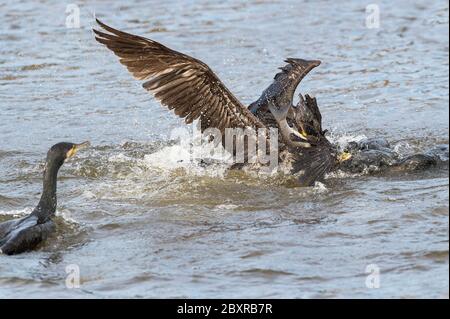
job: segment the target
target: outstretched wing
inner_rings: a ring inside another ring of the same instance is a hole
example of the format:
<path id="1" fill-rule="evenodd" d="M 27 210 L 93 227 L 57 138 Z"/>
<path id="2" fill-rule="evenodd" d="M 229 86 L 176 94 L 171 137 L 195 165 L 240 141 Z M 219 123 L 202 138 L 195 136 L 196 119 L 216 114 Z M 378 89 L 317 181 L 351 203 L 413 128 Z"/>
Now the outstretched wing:
<path id="1" fill-rule="evenodd" d="M 206 64 L 194 58 L 166 47 L 158 42 L 142 37 L 120 31 L 106 25 L 97 19 L 97 23 L 107 32 L 95 30 L 96 40 L 106 46 L 120 58 L 120 62 L 139 80 L 149 80 L 143 84 L 144 88 L 153 93 L 160 102 L 172 110 L 188 124 L 197 119 L 201 119 L 202 125 L 202 130 L 212 127 L 220 129 L 222 133 L 228 128 L 263 127 L 265 126 L 232 94 Z"/>

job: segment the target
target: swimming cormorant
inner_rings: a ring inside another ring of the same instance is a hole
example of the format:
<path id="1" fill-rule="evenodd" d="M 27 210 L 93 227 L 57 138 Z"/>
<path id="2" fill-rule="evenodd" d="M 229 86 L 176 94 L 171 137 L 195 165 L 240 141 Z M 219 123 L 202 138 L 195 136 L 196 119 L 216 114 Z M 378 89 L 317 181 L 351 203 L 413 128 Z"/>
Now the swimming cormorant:
<path id="1" fill-rule="evenodd" d="M 9 220 L 0 224 L 0 254 L 5 254 L 9 255 L 18 254 L 32 249 L 47 238 L 51 233 L 55 231 L 55 225 L 52 219 L 56 211 L 57 203 L 57 198 L 56 194 L 57 188 L 57 175 L 60 168 L 66 160 L 72 157 L 81 149 L 89 146 L 89 142 L 85 142 L 80 144 L 76 144 L 63 142 L 52 146 L 48 152 L 45 166 L 43 182 L 43 191 L 39 203 L 30 215 L 20 219 Z"/>
<path id="2" fill-rule="evenodd" d="M 104 31 L 93 29 L 97 41 L 103 44 L 116 54 L 137 80 L 147 80 L 142 86 L 152 93 L 157 99 L 189 124 L 198 119 L 201 121 L 201 131 L 211 128 L 219 129 L 223 137 L 227 128 L 255 129 L 275 127 L 281 132 L 279 138 L 279 161 L 289 164 L 293 173 L 300 173 L 300 185 L 309 186 L 322 177 L 344 159 L 327 139 L 321 125 L 321 117 L 316 100 L 308 96 L 305 101 L 302 96 L 298 105 L 293 105 L 294 92 L 302 79 L 314 68 L 320 65 L 321 61 L 290 58 L 285 60 L 286 64 L 275 76 L 273 83 L 266 89 L 258 100 L 246 107 L 234 96 L 207 65 L 199 60 L 171 49 L 153 40 L 121 31 L 113 28 L 96 19 Z"/>

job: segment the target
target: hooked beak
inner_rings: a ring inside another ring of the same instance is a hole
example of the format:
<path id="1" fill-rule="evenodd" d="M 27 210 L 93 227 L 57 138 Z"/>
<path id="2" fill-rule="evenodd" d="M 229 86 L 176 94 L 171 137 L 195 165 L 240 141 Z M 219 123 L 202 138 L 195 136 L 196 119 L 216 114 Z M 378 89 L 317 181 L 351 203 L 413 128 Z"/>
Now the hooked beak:
<path id="1" fill-rule="evenodd" d="M 308 134 L 303 130 L 299 130 L 299 133 L 302 138 L 307 141 L 308 141 Z"/>
<path id="2" fill-rule="evenodd" d="M 338 155 L 338 162 L 341 163 L 342 163 L 352 158 L 352 154 L 348 152 L 345 151 L 343 152 L 342 153 Z"/>
<path id="3" fill-rule="evenodd" d="M 89 147 L 91 142 L 87 141 L 79 144 L 74 144 L 74 145 L 71 150 L 67 153 L 67 159 L 69 159 L 75 156 L 78 151 Z"/>

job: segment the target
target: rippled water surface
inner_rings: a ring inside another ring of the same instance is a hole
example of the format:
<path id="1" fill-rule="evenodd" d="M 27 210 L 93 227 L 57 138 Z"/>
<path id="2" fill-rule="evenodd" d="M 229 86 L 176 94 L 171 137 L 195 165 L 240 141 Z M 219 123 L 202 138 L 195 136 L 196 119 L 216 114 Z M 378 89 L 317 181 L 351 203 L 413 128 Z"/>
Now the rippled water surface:
<path id="1" fill-rule="evenodd" d="M 323 64 L 303 81 L 300 90 L 316 95 L 324 116 L 324 125 L 331 130 L 334 139 L 340 143 L 365 136 L 388 138 L 402 153 L 421 151 L 438 144 L 448 144 L 449 86 L 448 1 L 380 1 L 380 29 L 367 29 L 364 1 L 236 1 L 116 1 L 77 1 L 81 14 L 79 30 L 65 28 L 67 3 L 59 1 L 0 1 L 0 221 L 29 213 L 39 199 L 43 161 L 47 149 L 56 142 L 89 140 L 95 145 L 64 166 L 60 173 L 57 233 L 36 251 L 13 257 L 0 256 L 0 297 L 100 297 L 323 297 L 449 297 L 448 254 L 449 188 L 448 164 L 428 171 L 402 174 L 338 175 L 312 188 L 293 188 L 287 176 L 267 177 L 241 172 L 229 172 L 223 167 L 205 167 L 186 163 L 187 150 L 171 141 L 170 131 L 184 124 L 150 97 L 107 50 L 94 41 L 91 31 L 94 13 L 113 26 L 145 35 L 202 60 L 211 66 L 230 89 L 246 104 L 256 99 L 288 56 L 323 60 Z M 66 288 L 66 266 L 78 265 L 81 275 L 81 289 Z M 367 266 L 380 270 L 380 289 L 366 288 Z"/>

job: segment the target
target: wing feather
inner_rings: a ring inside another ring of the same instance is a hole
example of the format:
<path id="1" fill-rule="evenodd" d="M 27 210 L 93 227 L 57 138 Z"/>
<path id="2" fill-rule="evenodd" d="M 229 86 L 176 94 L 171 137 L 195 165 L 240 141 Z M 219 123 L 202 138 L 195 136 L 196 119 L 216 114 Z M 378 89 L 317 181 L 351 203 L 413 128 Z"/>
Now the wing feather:
<path id="1" fill-rule="evenodd" d="M 228 124 L 240 128 L 251 127 L 257 128 L 264 127 L 263 123 L 248 110 L 226 87 L 208 66 L 201 61 L 179 52 L 173 50 L 153 40 L 121 31 L 108 26 L 97 19 L 97 23 L 104 31 L 94 30 L 96 40 L 104 45 L 120 58 L 119 60 L 137 80 L 147 80 L 142 86 L 149 91 L 164 105 L 170 109 L 173 109 L 175 114 L 185 119 L 186 124 L 198 119 L 207 120 L 206 124 L 201 126 L 203 130 L 215 124 L 223 133 Z"/>

